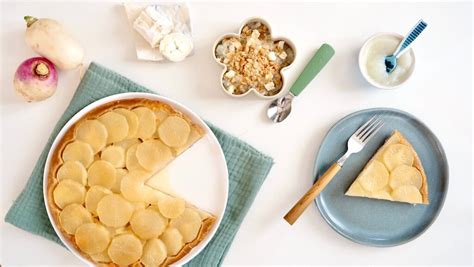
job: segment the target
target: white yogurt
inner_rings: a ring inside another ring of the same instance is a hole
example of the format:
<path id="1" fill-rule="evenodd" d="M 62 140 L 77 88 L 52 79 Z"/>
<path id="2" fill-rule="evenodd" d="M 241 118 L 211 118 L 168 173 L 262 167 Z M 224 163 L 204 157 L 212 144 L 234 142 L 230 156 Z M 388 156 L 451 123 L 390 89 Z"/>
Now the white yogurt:
<path id="1" fill-rule="evenodd" d="M 414 64 L 414 57 L 413 52 L 411 49 L 398 58 L 397 62 L 397 66 L 391 74 L 387 73 L 384 60 L 387 55 L 392 55 L 402 39 L 402 38 L 398 36 L 389 34 L 379 34 L 368 40 L 361 50 L 360 59 L 360 65 L 362 72 L 368 81 L 377 87 L 386 88 L 393 88 L 398 86 L 407 80 L 410 76 L 413 70 Z"/>

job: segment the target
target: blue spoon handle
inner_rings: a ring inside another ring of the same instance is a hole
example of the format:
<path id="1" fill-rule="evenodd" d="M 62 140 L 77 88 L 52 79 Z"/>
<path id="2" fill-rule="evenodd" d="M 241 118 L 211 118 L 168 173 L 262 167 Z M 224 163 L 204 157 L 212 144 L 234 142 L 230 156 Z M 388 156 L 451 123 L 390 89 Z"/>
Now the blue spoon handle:
<path id="1" fill-rule="evenodd" d="M 408 34 L 399 45 L 393 55 L 397 57 L 395 58 L 399 58 L 405 52 L 406 52 L 413 42 L 421 33 L 427 26 L 427 23 L 422 20 L 420 20 L 413 29 L 412 28 Z"/>

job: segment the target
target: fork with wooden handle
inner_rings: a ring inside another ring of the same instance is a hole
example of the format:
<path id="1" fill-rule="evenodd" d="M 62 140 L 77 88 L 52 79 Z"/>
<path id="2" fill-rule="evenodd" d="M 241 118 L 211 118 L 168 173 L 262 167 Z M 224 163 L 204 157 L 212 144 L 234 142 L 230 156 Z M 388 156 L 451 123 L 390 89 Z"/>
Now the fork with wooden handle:
<path id="1" fill-rule="evenodd" d="M 349 156 L 362 150 L 367 142 L 380 130 L 384 124 L 384 122 L 376 116 L 374 116 L 357 130 L 349 139 L 347 143 L 347 152 L 323 174 L 307 192 L 293 207 L 284 217 L 287 222 L 292 225 L 320 193 L 339 171 Z"/>

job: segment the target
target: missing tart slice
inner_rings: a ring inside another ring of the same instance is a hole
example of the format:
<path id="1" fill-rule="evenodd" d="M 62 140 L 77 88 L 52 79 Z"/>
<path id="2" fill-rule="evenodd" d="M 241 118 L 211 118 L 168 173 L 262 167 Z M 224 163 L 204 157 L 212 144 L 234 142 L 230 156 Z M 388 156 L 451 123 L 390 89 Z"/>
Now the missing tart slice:
<path id="1" fill-rule="evenodd" d="M 216 220 L 215 216 L 192 205 L 181 197 L 172 195 L 147 185 L 147 181 L 155 174 L 159 173 L 173 160 L 204 136 L 204 130 L 183 113 L 164 103 L 145 99 L 129 99 L 108 103 L 89 112 L 75 123 L 66 133 L 54 151 L 48 175 L 48 203 L 55 223 L 67 239 L 87 258 L 97 265 L 118 266 L 167 266 L 174 263 L 186 255 L 207 236 Z"/>
<path id="2" fill-rule="evenodd" d="M 401 202 L 413 204 L 429 204 L 427 179 L 421 161 L 412 145 L 408 141 L 399 131 L 394 131 L 392 134 L 378 150 L 370 160 L 346 192 L 346 196 L 361 197 Z"/>

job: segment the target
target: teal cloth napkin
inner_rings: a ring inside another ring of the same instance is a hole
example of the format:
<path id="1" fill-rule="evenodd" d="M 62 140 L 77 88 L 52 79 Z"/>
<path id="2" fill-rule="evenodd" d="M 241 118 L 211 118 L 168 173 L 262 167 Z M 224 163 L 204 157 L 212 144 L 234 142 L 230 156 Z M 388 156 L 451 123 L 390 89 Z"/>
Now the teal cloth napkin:
<path id="1" fill-rule="evenodd" d="M 39 235 L 63 245 L 53 229 L 47 215 L 44 203 L 42 190 L 43 172 L 46 159 L 52 143 L 60 130 L 68 120 L 80 110 L 92 102 L 110 95 L 127 92 L 142 92 L 153 93 L 153 92 L 112 71 L 93 62 L 90 65 L 68 107 L 56 125 L 34 168 L 25 188 L 15 201 L 5 217 L 5 221 L 34 234 Z M 212 125 L 209 125 L 216 136 L 224 152 L 229 172 L 229 193 L 227 207 L 222 222 L 213 238 L 202 252 L 186 265 L 190 266 L 217 266 L 221 264 L 247 212 L 273 164 L 273 160 L 242 141 Z"/>

